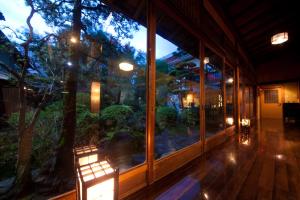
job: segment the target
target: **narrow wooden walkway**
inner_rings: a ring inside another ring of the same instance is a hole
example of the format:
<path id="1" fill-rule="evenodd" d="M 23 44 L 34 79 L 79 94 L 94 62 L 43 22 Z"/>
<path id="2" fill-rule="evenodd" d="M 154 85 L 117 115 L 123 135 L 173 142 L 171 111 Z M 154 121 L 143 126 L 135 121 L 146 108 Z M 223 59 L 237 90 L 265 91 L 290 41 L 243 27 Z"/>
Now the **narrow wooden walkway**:
<path id="1" fill-rule="evenodd" d="M 237 137 L 223 144 L 200 158 L 195 160 L 185 167 L 166 177 L 153 185 L 138 192 L 127 198 L 136 200 L 147 199 L 172 200 L 177 199 L 184 200 L 197 199 L 216 200 L 214 199 L 226 200 L 243 199 L 241 200 L 260 199 L 279 199 L 300 200 L 300 128 L 291 127 L 287 128 L 283 126 L 282 122 L 278 120 L 263 120 L 259 125 L 256 132 L 251 133 L 251 139 L 248 145 L 240 143 Z"/>

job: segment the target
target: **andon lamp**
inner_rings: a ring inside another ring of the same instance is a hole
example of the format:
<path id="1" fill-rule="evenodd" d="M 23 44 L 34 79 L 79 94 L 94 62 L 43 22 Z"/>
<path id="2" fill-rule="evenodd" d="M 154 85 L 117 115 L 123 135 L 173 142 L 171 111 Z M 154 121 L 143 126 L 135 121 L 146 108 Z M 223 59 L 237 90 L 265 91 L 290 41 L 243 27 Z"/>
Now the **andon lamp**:
<path id="1" fill-rule="evenodd" d="M 81 166 L 77 166 L 76 170 L 77 176 L 78 174 L 77 181 L 77 195 L 78 199 L 83 200 L 118 200 L 118 192 L 119 184 L 118 186 L 119 168 L 113 168 L 107 160 L 102 161 L 98 161 Z"/>
<path id="2" fill-rule="evenodd" d="M 234 121 L 233 117 L 227 117 L 226 119 L 226 123 L 231 126 L 232 124 L 233 126 Z"/>
<path id="3" fill-rule="evenodd" d="M 99 159 L 99 152 L 98 148 L 94 145 L 90 145 L 88 146 L 78 147 L 73 150 L 74 152 L 74 159 L 75 165 L 81 166 L 98 161 Z"/>
<path id="4" fill-rule="evenodd" d="M 250 119 L 244 118 L 243 118 L 241 122 L 241 125 L 244 127 L 250 127 Z"/>

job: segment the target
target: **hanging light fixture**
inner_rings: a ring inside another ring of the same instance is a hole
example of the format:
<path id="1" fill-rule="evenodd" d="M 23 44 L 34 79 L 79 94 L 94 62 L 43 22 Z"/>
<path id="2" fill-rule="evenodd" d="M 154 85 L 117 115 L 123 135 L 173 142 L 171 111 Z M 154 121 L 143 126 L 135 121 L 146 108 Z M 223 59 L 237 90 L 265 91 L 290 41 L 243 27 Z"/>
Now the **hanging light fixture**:
<path id="1" fill-rule="evenodd" d="M 98 113 L 100 110 L 100 94 L 101 96 L 100 92 L 101 88 L 100 82 L 92 82 L 91 87 L 91 112 L 94 113 Z"/>
<path id="2" fill-rule="evenodd" d="M 285 42 L 288 40 L 288 32 L 280 32 L 282 33 L 278 33 L 272 36 L 271 39 L 271 44 L 275 45 L 284 43 Z"/>
<path id="3" fill-rule="evenodd" d="M 133 69 L 133 65 L 127 62 L 122 62 L 119 64 L 119 68 L 124 71 L 132 71 Z"/>

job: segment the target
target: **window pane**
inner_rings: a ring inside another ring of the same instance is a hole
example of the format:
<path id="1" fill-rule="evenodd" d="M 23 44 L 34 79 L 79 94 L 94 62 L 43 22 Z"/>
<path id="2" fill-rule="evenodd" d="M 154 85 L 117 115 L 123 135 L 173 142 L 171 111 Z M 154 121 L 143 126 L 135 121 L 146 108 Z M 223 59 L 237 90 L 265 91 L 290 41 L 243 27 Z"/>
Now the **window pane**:
<path id="1" fill-rule="evenodd" d="M 128 18 L 127 27 L 130 35 L 134 35 L 132 39 L 121 36 L 114 32 L 115 28 L 113 24 L 105 28 L 97 30 L 94 34 L 93 40 L 87 37 L 83 39 L 85 47 L 85 52 L 82 56 L 86 55 L 83 60 L 79 75 L 79 80 L 77 98 L 77 129 L 76 146 L 91 144 L 95 144 L 100 148 L 100 152 L 103 156 L 107 156 L 111 161 L 123 171 L 133 166 L 143 163 L 145 160 L 145 140 L 146 118 L 146 54 L 147 28 Z M 112 12 L 110 20 L 119 20 L 113 17 L 117 17 L 121 14 Z M 136 31 L 134 27 L 138 27 Z"/>
<path id="2" fill-rule="evenodd" d="M 205 51 L 205 58 L 204 62 L 205 64 L 204 68 L 205 72 L 205 117 L 206 137 L 214 136 L 216 133 L 224 128 L 224 111 L 223 102 L 222 79 L 222 59 L 210 50 L 206 48 Z"/>
<path id="3" fill-rule="evenodd" d="M 200 94 L 200 85 L 199 69 L 200 63 L 196 56 L 198 55 L 198 42 L 183 29 L 182 29 L 170 19 L 163 15 L 159 15 L 158 34 L 156 37 L 156 113 L 155 140 L 155 158 L 157 159 L 197 142 L 200 138 L 199 130 L 200 130 L 199 104 Z M 175 32 L 172 29 L 172 34 L 164 34 L 167 30 L 163 30 L 163 24 L 167 24 L 178 27 Z M 190 39 L 183 41 L 180 39 L 184 37 Z M 165 37 L 160 37 L 161 33 Z"/>
<path id="4" fill-rule="evenodd" d="M 226 75 L 225 73 L 226 94 L 226 126 L 228 127 L 234 124 L 234 103 L 233 105 L 234 97 L 233 93 L 234 89 L 234 71 L 232 67 L 228 66 L 226 66 L 225 71 Z"/>

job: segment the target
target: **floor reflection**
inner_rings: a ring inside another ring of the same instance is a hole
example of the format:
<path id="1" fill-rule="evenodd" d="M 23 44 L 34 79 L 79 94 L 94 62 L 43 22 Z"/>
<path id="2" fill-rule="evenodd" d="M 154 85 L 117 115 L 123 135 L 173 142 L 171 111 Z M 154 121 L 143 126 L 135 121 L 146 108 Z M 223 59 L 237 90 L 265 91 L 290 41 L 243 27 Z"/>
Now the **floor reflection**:
<path id="1" fill-rule="evenodd" d="M 189 166 L 162 180 L 152 186 L 151 189 L 136 194 L 130 199 L 178 199 L 182 200 L 199 199 L 221 199 L 219 200 L 235 199 L 300 199 L 300 127 L 285 127 L 281 120 L 261 120 L 257 127 L 257 131 L 253 131 L 247 136 L 229 141 L 216 148 L 192 162 Z"/>

